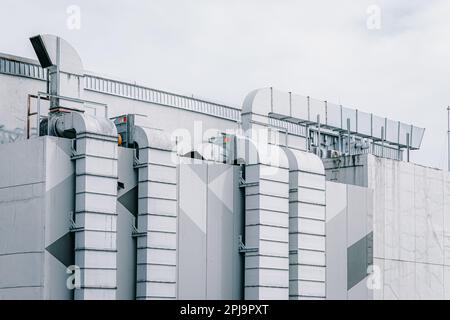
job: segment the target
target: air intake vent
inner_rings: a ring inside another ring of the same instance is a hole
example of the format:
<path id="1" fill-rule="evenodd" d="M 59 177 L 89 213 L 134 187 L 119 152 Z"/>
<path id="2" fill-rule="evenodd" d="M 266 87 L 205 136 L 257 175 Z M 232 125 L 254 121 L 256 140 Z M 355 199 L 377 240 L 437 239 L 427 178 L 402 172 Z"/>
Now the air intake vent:
<path id="1" fill-rule="evenodd" d="M 53 64 L 48 53 L 41 36 L 39 35 L 37 36 L 31 37 L 30 40 L 37 56 L 42 68 L 47 68 L 53 65 Z"/>

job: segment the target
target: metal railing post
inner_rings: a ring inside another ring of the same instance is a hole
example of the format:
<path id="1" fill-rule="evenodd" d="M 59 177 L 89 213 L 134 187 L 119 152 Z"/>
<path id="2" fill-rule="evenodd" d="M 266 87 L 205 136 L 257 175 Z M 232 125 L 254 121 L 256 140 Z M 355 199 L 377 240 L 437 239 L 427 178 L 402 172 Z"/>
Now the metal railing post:
<path id="1" fill-rule="evenodd" d="M 37 137 L 41 136 L 40 135 L 40 101 L 41 97 L 40 93 L 38 93 L 37 102 L 37 127 L 36 125 L 37 133 Z"/>
<path id="2" fill-rule="evenodd" d="M 450 171 L 450 106 L 447 107 L 448 115 L 448 133 L 447 131 L 448 139 L 448 171 Z"/>
<path id="3" fill-rule="evenodd" d="M 407 162 L 410 162 L 410 134 L 408 133 L 406 134 L 407 144 Z"/>
<path id="4" fill-rule="evenodd" d="M 351 122 L 350 118 L 347 118 L 347 137 L 348 151 L 348 155 L 351 155 L 350 137 L 350 133 L 351 127 L 350 129 L 351 123 Z"/>
<path id="5" fill-rule="evenodd" d="M 273 87 L 270 87 L 270 96 L 271 102 L 270 100 L 271 106 L 271 113 L 275 112 L 274 111 L 273 98 Z"/>
<path id="6" fill-rule="evenodd" d="M 320 154 L 321 138 L 321 122 L 320 115 L 317 115 L 318 134 L 317 148 L 316 153 L 320 158 Z"/>

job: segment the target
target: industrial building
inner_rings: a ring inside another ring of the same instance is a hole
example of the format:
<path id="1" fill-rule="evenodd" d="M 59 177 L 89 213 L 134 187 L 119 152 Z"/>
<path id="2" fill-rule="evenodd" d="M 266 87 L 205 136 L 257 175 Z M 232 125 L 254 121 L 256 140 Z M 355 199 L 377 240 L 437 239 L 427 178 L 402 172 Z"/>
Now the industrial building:
<path id="1" fill-rule="evenodd" d="M 420 148 L 425 129 L 336 104 L 270 88 L 257 89 L 249 93 L 239 108 L 167 92 L 86 72 L 77 51 L 63 39 L 52 35 L 38 35 L 30 39 L 37 61 L 0 53 L 0 299 L 246 299 L 450 299 L 450 173 L 410 163 L 409 154 Z"/>

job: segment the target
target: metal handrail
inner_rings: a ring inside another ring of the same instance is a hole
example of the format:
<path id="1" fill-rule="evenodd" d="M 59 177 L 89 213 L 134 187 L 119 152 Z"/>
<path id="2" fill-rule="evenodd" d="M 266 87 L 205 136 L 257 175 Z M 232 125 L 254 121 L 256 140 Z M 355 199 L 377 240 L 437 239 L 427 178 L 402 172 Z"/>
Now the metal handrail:
<path id="1" fill-rule="evenodd" d="M 48 101 L 52 98 L 59 99 L 65 101 L 73 102 L 83 104 L 83 107 L 86 108 L 94 109 L 95 116 L 97 109 L 93 107 L 85 105 L 87 104 L 100 106 L 104 107 L 105 112 L 104 116 L 108 119 L 108 105 L 104 103 L 82 99 L 52 94 L 44 92 L 39 91 L 36 95 L 28 95 L 27 124 L 27 139 L 31 138 L 30 137 L 30 122 L 29 120 L 30 116 L 37 115 L 36 123 L 37 121 L 36 125 L 38 136 L 39 134 L 39 128 L 41 119 L 47 118 L 49 116 L 41 116 L 41 99 L 44 99 Z M 37 100 L 36 112 L 31 113 L 31 98 L 36 98 Z M 85 110 L 71 109 L 79 112 L 83 112 Z"/>
<path id="2" fill-rule="evenodd" d="M 240 114 L 241 110 L 237 108 L 200 99 L 155 89 L 121 81 L 85 74 L 85 90 L 93 91 L 112 95 L 130 99 L 173 107 L 205 114 L 238 122 L 240 121 Z"/>
<path id="3" fill-rule="evenodd" d="M 85 106 L 86 102 L 87 104 L 91 104 L 101 106 L 105 108 L 105 118 L 108 118 L 108 105 L 104 103 L 82 99 L 74 98 L 65 96 L 55 95 L 43 92 L 38 92 L 38 103 L 37 107 L 38 117 L 39 120 L 40 112 L 40 99 L 43 95 L 44 96 L 48 98 L 54 98 L 66 101 L 78 103 L 83 104 L 83 107 L 91 108 L 93 107 Z"/>

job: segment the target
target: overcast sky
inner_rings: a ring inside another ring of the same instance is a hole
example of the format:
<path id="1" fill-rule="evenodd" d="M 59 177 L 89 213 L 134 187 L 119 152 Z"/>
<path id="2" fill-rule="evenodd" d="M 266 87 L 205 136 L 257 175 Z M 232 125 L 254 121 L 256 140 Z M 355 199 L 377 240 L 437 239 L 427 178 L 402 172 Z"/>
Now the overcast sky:
<path id="1" fill-rule="evenodd" d="M 450 103 L 450 1 L 442 0 L 317 0 L 313 1 L 275 0 L 204 0 L 187 1 L 154 0 L 100 1 L 0 0 L 2 15 L 0 22 L 0 52 L 35 58 L 28 37 L 40 33 L 57 34 L 69 41 L 79 52 L 86 70 L 140 83 L 151 87 L 204 98 L 240 107 L 246 94 L 256 88 L 270 86 L 359 109 L 426 128 L 422 150 L 413 152 L 412 159 L 418 163 L 442 168 L 447 166 L 446 138 L 447 122 L 446 106 Z M 67 26 L 69 5 L 77 5 L 81 11 L 81 28 L 70 30 Z M 380 29 L 367 28 L 367 20 L 375 27 L 373 5 L 380 7 Z"/>

